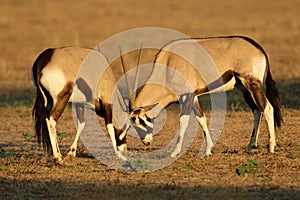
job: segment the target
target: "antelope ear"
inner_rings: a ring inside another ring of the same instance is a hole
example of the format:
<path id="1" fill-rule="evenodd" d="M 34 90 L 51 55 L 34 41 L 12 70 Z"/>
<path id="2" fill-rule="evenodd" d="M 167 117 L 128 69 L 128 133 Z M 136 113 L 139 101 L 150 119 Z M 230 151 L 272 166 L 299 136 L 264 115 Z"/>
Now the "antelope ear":
<path id="1" fill-rule="evenodd" d="M 162 109 L 160 105 L 157 103 L 156 104 L 149 106 L 146 111 L 147 115 L 151 118 L 156 118 L 158 116 Z"/>

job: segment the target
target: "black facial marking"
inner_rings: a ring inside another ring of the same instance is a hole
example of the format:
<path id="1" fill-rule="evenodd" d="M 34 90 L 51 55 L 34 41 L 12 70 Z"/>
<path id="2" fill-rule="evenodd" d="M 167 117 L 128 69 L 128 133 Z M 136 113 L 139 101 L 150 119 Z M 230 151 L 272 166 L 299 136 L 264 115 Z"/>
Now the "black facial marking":
<path id="1" fill-rule="evenodd" d="M 147 126 L 144 120 L 139 117 L 138 118 L 141 125 L 146 127 Z"/>
<path id="2" fill-rule="evenodd" d="M 136 117 L 131 117 L 132 122 L 136 123 Z"/>
<path id="3" fill-rule="evenodd" d="M 134 111 L 133 109 L 133 114 L 138 115 L 142 112 L 141 111 L 140 109 L 135 109 Z"/>
<path id="4" fill-rule="evenodd" d="M 144 116 L 146 116 L 146 120 L 149 122 L 152 122 L 151 118 L 146 115 Z"/>

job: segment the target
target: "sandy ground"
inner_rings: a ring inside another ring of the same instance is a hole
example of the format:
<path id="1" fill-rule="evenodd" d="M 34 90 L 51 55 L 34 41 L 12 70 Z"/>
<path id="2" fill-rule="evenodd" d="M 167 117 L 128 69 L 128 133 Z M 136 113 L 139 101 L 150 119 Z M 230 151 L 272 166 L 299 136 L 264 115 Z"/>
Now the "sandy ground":
<path id="1" fill-rule="evenodd" d="M 85 149 L 81 142 L 78 152 L 78 157 L 72 160 L 67 160 L 63 166 L 54 165 L 52 158 L 45 155 L 40 147 L 36 144 L 31 123 L 23 124 L 23 120 L 30 121 L 29 114 L 30 110 L 26 108 L 16 113 L 2 108 L 1 112 L 6 112 L 5 118 L 1 118 L 2 122 L 0 160 L 1 178 L 1 196 L 5 198 L 72 198 L 79 199 L 84 198 L 89 199 L 108 198 L 117 199 L 121 198 L 128 199 L 132 198 L 147 199 L 158 197 L 165 199 L 181 198 L 192 199 L 203 197 L 234 199 L 248 198 L 275 199 L 296 199 L 299 195 L 299 176 L 300 150 L 298 133 L 300 125 L 298 121 L 299 111 L 291 110 L 284 110 L 285 124 L 277 134 L 278 145 L 274 154 L 268 153 L 268 133 L 264 119 L 261 128 L 261 134 L 258 141 L 259 147 L 253 154 L 247 154 L 246 150 L 252 127 L 252 112 L 228 112 L 222 133 L 217 144 L 213 150 L 213 156 L 201 159 L 198 156 L 203 137 L 199 129 L 192 144 L 179 159 L 162 169 L 146 173 L 125 173 L 109 168 L 93 157 Z M 72 113 L 70 109 L 64 114 L 59 126 L 60 144 L 63 153 L 65 156 L 74 136 L 75 129 L 72 120 Z M 129 137 L 129 151 L 142 153 L 163 145 L 163 138 L 175 131 L 177 126 L 168 126 L 166 131 L 156 137 L 153 145 L 150 149 L 143 147 L 139 141 Z M 249 164 L 247 160 L 253 160 L 261 165 L 245 176 L 238 175 L 236 170 Z M 178 122 L 176 116 L 169 115 L 168 123 Z M 236 124 L 233 129 L 231 124 Z"/>

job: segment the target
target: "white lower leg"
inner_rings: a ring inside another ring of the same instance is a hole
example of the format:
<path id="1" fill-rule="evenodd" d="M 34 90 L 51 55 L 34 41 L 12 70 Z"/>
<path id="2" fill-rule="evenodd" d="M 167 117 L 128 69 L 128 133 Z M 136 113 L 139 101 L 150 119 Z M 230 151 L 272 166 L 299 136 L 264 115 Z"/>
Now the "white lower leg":
<path id="1" fill-rule="evenodd" d="M 127 144 L 120 144 L 122 145 L 118 146 L 118 150 L 122 153 L 125 153 L 127 150 Z"/>
<path id="2" fill-rule="evenodd" d="M 204 117 L 200 117 L 196 116 L 196 118 L 198 122 L 203 130 L 205 136 L 206 142 L 206 156 L 212 155 L 211 150 L 213 147 L 213 143 L 208 129 L 205 115 L 202 116 Z"/>
<path id="3" fill-rule="evenodd" d="M 113 148 L 118 157 L 119 158 L 125 161 L 128 159 L 121 153 L 122 152 L 118 150 L 116 142 L 115 133 L 114 128 L 112 124 L 107 124 L 107 129 L 110 136 L 111 141 L 113 146 Z"/>
<path id="4" fill-rule="evenodd" d="M 182 149 L 184 135 L 187 128 L 190 116 L 188 115 L 182 115 L 180 118 L 180 126 L 179 139 L 178 143 L 177 143 L 175 148 L 173 152 L 171 153 L 171 157 L 175 157 L 176 156 L 181 152 L 181 147 Z"/>
<path id="5" fill-rule="evenodd" d="M 72 157 L 76 157 L 77 144 L 79 139 L 79 137 L 85 126 L 85 122 L 80 123 L 78 120 L 78 123 L 76 135 L 74 140 L 71 146 L 70 145 L 70 150 L 67 155 Z"/>
<path id="6" fill-rule="evenodd" d="M 53 154 L 54 159 L 58 162 L 58 163 L 62 161 L 62 156 L 60 152 L 57 140 L 56 129 L 56 123 L 55 121 L 51 116 L 50 119 L 47 119 L 46 117 L 46 121 L 49 133 L 50 140 L 52 148 Z"/>
<path id="7" fill-rule="evenodd" d="M 264 115 L 266 119 L 268 125 L 270 137 L 269 135 L 269 151 L 272 153 L 274 153 L 274 151 L 276 144 L 275 134 L 274 121 L 273 108 L 269 102 L 268 99 L 266 105 L 264 112 Z"/>

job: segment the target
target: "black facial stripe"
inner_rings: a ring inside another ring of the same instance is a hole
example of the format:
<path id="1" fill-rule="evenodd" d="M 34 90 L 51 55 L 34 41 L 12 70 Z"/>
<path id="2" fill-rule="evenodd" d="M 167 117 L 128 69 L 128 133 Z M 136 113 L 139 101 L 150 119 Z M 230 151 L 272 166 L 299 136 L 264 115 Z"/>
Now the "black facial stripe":
<path id="1" fill-rule="evenodd" d="M 138 117 L 140 124 L 141 125 L 145 127 L 147 126 L 143 119 L 142 119 L 139 117 Z"/>
<path id="2" fill-rule="evenodd" d="M 136 123 L 136 117 L 131 117 L 131 121 L 134 123 Z"/>
<path id="3" fill-rule="evenodd" d="M 139 115 L 141 112 L 141 110 L 139 109 L 135 109 L 137 110 L 133 110 L 133 114 Z"/>
<path id="4" fill-rule="evenodd" d="M 144 116 L 146 116 L 146 120 L 151 123 L 152 123 L 152 122 L 151 118 L 146 115 Z"/>

